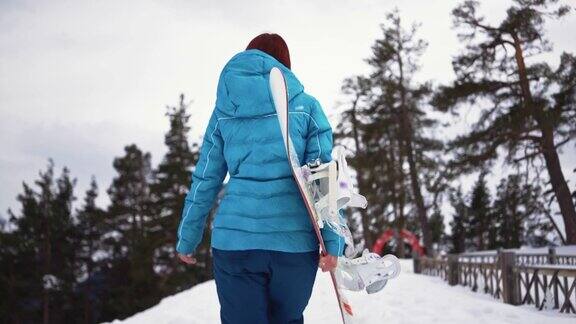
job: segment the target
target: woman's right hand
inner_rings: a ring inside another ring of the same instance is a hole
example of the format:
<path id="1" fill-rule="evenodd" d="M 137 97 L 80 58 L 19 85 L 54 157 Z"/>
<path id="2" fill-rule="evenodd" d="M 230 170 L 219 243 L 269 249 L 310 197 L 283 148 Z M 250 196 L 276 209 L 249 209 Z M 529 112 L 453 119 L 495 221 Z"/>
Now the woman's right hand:
<path id="1" fill-rule="evenodd" d="M 323 272 L 331 271 L 335 269 L 337 267 L 338 257 L 327 254 L 325 255 L 321 255 L 319 261 L 319 266 Z"/>
<path id="2" fill-rule="evenodd" d="M 193 254 L 182 255 L 184 254 L 178 254 L 178 258 L 183 262 L 190 265 L 196 264 L 197 260 L 191 255 Z"/>

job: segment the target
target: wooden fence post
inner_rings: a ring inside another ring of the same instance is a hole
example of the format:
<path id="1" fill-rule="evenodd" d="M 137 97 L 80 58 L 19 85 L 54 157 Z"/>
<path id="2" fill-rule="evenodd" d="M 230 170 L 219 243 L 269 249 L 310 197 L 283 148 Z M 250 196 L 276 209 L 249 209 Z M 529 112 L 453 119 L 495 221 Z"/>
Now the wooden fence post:
<path id="1" fill-rule="evenodd" d="M 458 284 L 458 255 L 453 254 L 449 254 L 451 255 L 448 255 L 448 276 L 447 281 L 450 286 L 454 286 Z"/>
<path id="2" fill-rule="evenodd" d="M 414 251 L 412 252 L 413 264 L 413 270 L 415 274 L 419 274 L 422 272 L 421 265 L 421 259 L 419 255 Z"/>
<path id="3" fill-rule="evenodd" d="M 548 258 L 548 262 L 551 264 L 556 264 L 557 262 L 556 255 L 556 251 L 555 247 L 550 247 L 548 250 L 549 254 Z"/>
<path id="4" fill-rule="evenodd" d="M 501 251 L 499 255 L 500 266 L 502 283 L 503 287 L 502 294 L 502 298 L 503 302 L 508 304 L 515 305 L 520 305 L 520 292 L 519 281 L 515 271 L 516 261 L 516 257 L 514 252 L 507 252 Z"/>

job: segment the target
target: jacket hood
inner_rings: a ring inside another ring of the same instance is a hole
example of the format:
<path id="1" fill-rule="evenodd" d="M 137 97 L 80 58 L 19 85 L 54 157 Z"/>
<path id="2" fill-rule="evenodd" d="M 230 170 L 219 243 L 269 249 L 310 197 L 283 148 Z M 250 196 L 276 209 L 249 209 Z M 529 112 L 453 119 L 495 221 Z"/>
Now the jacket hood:
<path id="1" fill-rule="evenodd" d="M 287 83 L 288 97 L 289 101 L 297 95 L 303 92 L 303 86 L 291 71 L 273 57 L 259 50 L 251 49 L 236 54 L 225 66 L 220 76 L 217 91 L 216 109 L 222 113 L 225 117 L 256 117 L 271 114 L 276 112 L 271 96 L 269 88 L 269 74 L 272 67 L 279 67 L 283 73 Z"/>

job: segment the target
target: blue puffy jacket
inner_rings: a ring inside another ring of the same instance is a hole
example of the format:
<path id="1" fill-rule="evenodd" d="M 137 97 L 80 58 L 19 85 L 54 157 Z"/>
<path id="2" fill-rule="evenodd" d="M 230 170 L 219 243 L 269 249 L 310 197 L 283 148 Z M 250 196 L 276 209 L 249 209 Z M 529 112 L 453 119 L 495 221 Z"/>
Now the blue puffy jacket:
<path id="1" fill-rule="evenodd" d="M 214 219 L 211 246 L 223 250 L 237 250 L 260 249 L 288 252 L 305 252 L 318 250 L 318 244 L 304 204 L 292 175 L 285 151 L 281 132 L 269 89 L 269 73 L 272 67 L 278 67 L 283 71 L 287 84 L 289 100 L 290 133 L 301 164 L 317 159 L 327 162 L 331 160 L 332 140 L 332 131 L 325 115 L 317 100 L 303 91 L 303 86 L 292 72 L 271 56 L 259 50 L 247 50 L 236 55 L 226 64 L 219 78 L 216 105 L 211 117 L 204 137 L 199 160 L 193 173 L 192 185 L 186 198 L 178 234 L 177 251 L 182 254 L 192 254 L 202 238 L 207 216 L 228 172 L 230 176 L 225 193 Z M 341 256 L 344 245 L 343 239 L 325 227 L 323 234 L 328 253 Z"/>

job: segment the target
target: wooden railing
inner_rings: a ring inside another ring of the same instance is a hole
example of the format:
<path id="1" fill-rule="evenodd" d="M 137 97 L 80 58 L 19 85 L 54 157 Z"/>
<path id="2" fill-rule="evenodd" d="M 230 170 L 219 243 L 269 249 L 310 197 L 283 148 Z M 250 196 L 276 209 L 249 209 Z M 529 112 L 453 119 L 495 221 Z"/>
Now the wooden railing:
<path id="1" fill-rule="evenodd" d="M 422 270 L 422 274 L 433 276 L 437 276 L 447 280 L 448 276 L 448 270 L 447 261 L 441 259 L 421 258 Z"/>
<path id="2" fill-rule="evenodd" d="M 414 272 L 432 276 L 439 276 L 451 285 L 459 285 L 469 287 L 472 291 L 489 294 L 495 298 L 512 305 L 533 305 L 540 310 L 545 309 L 556 309 L 563 313 L 576 313 L 576 255 L 558 255 L 552 248 L 548 254 L 538 253 L 540 254 L 517 253 L 509 251 L 501 251 L 490 253 L 475 253 L 452 255 L 439 258 L 430 258 L 424 257 L 414 258 Z"/>
<path id="3" fill-rule="evenodd" d="M 576 300 L 576 268 L 568 268 L 564 266 L 553 266 L 540 265 L 538 266 L 518 266 L 516 271 L 519 284 L 519 292 L 518 290 L 520 304 L 533 304 L 540 310 L 545 308 L 550 309 L 558 309 L 563 313 L 576 313 L 574 301 Z"/>
<path id="4" fill-rule="evenodd" d="M 480 260 L 463 262 L 459 259 L 456 263 L 458 276 L 458 280 L 457 284 L 469 287 L 473 291 L 478 291 L 492 295 L 496 298 L 500 298 L 502 291 L 502 275 L 497 263 L 498 262 L 492 262 Z"/>
<path id="5" fill-rule="evenodd" d="M 572 266 L 576 266 L 576 255 L 556 254 L 553 248 L 549 250 L 551 251 L 547 254 L 538 254 L 516 253 L 516 263 L 526 265 L 541 265 L 552 264 Z"/>

